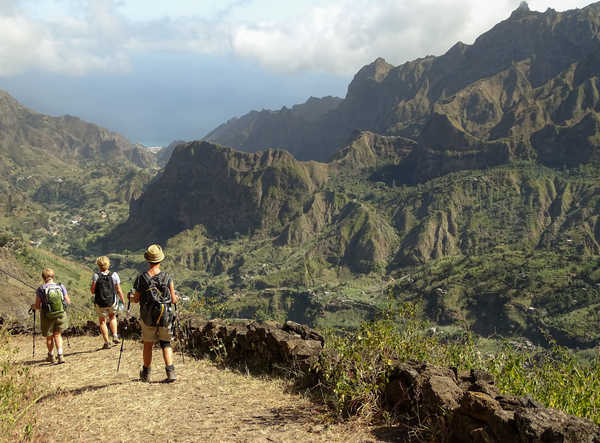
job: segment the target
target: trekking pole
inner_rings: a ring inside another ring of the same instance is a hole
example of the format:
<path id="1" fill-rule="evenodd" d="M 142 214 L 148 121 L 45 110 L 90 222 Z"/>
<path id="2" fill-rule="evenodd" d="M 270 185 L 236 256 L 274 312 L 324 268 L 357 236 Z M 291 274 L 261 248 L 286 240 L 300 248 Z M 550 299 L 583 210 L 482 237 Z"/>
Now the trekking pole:
<path id="1" fill-rule="evenodd" d="M 64 334 L 63 334 L 66 340 L 68 348 L 70 349 L 71 348 L 69 338 L 69 334 L 68 336 L 66 329 Z M 65 305 L 65 313 L 67 312 L 67 308 L 71 305 Z"/>
<path id="2" fill-rule="evenodd" d="M 180 324 L 179 320 L 179 316 L 177 308 L 177 304 L 174 304 L 175 308 L 175 320 L 173 323 L 173 330 L 174 328 L 173 334 L 176 338 L 179 343 L 179 344 L 181 351 L 182 360 L 182 364 L 184 364 L 185 360 L 184 359 L 184 344 L 182 343 L 181 334 Z"/>
<path id="3" fill-rule="evenodd" d="M 130 304 L 131 302 L 130 297 L 131 293 L 128 293 L 128 302 L 125 320 L 124 328 L 124 332 L 126 332 L 128 323 Z M 120 364 L 121 359 L 124 347 L 125 335 L 125 333 L 123 333 L 121 339 L 121 345 L 118 363 L 117 369 L 117 373 L 119 372 Z"/>
<path id="4" fill-rule="evenodd" d="M 31 308 L 30 308 L 29 312 L 31 313 L 32 311 L 33 315 L 33 332 L 32 336 L 33 338 L 32 357 L 35 357 L 35 342 L 36 322 L 36 313 L 35 309 Z"/>

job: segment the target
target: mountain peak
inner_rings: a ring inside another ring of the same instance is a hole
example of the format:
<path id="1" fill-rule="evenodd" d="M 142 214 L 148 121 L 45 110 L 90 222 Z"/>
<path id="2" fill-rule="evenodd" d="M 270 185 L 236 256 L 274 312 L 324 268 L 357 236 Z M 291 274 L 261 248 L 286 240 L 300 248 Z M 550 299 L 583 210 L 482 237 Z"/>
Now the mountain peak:
<path id="1" fill-rule="evenodd" d="M 511 18 L 518 18 L 523 17 L 529 14 L 531 11 L 527 2 L 526 1 L 522 1 L 518 7 L 513 11 L 510 17 Z"/>

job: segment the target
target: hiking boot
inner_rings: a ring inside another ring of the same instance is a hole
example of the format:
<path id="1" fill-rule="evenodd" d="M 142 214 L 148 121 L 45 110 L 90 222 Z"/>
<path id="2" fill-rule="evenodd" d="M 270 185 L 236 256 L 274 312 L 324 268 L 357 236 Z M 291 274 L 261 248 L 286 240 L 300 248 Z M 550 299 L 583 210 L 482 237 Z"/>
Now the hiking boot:
<path id="1" fill-rule="evenodd" d="M 165 380 L 166 383 L 171 383 L 177 380 L 176 379 L 175 369 L 173 365 L 169 366 L 165 366 L 167 378 Z"/>
<path id="2" fill-rule="evenodd" d="M 119 344 L 120 343 L 120 339 L 117 337 L 113 336 L 112 342 L 115 344 Z"/>
<path id="3" fill-rule="evenodd" d="M 150 368 L 143 366 L 141 371 L 140 372 L 140 381 L 144 382 L 148 382 L 149 380 L 150 372 Z"/>
<path id="4" fill-rule="evenodd" d="M 59 354 L 58 357 L 58 364 L 60 364 L 65 363 L 65 359 L 63 355 L 61 354 Z"/>
<path id="5" fill-rule="evenodd" d="M 107 342 L 105 342 L 102 348 L 103 349 L 110 349 L 111 347 L 111 345 Z"/>
<path id="6" fill-rule="evenodd" d="M 55 363 L 55 357 L 53 353 L 48 353 L 48 355 L 46 361 L 50 363 Z"/>

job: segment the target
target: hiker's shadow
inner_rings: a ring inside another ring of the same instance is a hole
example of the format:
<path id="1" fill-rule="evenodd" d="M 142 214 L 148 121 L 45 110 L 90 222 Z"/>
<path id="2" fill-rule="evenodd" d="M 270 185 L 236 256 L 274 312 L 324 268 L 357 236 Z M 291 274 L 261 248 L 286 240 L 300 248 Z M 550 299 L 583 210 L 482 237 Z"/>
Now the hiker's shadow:
<path id="1" fill-rule="evenodd" d="M 420 439 L 418 435 L 411 433 L 410 427 L 404 426 L 382 426 L 372 430 L 371 433 L 379 441 L 388 442 L 411 443 L 413 442 L 428 441 Z"/>
<path id="2" fill-rule="evenodd" d="M 275 426 L 279 425 L 283 422 L 292 422 L 305 423 L 309 422 L 314 423 L 318 423 L 318 420 L 311 411 L 299 409 L 294 407 L 280 407 L 270 409 L 269 413 L 261 415 L 255 415 L 251 417 L 240 419 L 243 423 L 252 425 L 269 426 Z"/>
<path id="3" fill-rule="evenodd" d="M 44 358 L 37 360 L 33 360 L 23 361 L 22 364 L 28 366 L 37 366 L 41 367 L 48 366 L 54 366 L 58 363 L 52 363 L 48 362 L 45 358 Z"/>
<path id="4" fill-rule="evenodd" d="M 80 395 L 89 392 L 93 392 L 99 390 L 104 389 L 111 386 L 122 385 L 130 382 L 132 380 L 126 380 L 128 381 L 115 382 L 98 385 L 93 385 L 70 389 L 65 390 L 60 388 L 55 392 L 47 394 L 39 399 L 40 403 L 44 401 L 52 399 L 59 396 L 68 395 Z"/>
<path id="5" fill-rule="evenodd" d="M 96 348 L 91 350 L 83 351 L 79 351 L 67 353 L 66 352 L 65 357 L 75 355 L 87 354 L 99 352 L 104 350 L 101 346 L 100 348 Z"/>
<path id="6" fill-rule="evenodd" d="M 46 361 L 45 356 L 40 359 L 34 360 L 27 360 L 22 362 L 23 365 L 30 366 L 34 365 L 41 366 L 52 366 L 57 363 L 51 363 Z M 65 358 L 71 356 L 77 355 L 94 353 L 103 349 L 99 348 L 97 349 L 88 350 L 84 351 L 68 352 L 64 354 Z"/>

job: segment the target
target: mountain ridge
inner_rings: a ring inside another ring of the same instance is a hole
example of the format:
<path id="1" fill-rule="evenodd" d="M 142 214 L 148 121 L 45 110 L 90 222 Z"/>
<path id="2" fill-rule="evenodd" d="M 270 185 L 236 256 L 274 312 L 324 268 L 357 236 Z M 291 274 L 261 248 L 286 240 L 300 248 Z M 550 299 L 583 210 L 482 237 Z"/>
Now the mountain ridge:
<path id="1" fill-rule="evenodd" d="M 530 69 L 522 72 L 534 90 L 557 77 L 574 63 L 596 53 L 599 47 L 600 3 L 594 3 L 584 8 L 560 12 L 549 9 L 544 13 L 532 11 L 527 8 L 518 8 L 509 17 L 478 37 L 471 46 L 458 42 L 444 54 L 437 57 L 431 56 L 407 62 L 395 68 L 380 58 L 359 70 L 349 85 L 347 95 L 337 107 L 324 115 L 317 125 L 306 127 L 305 131 L 286 139 L 279 134 L 276 141 L 261 128 L 261 137 L 242 146 L 235 143 L 235 134 L 243 133 L 246 141 L 251 140 L 254 129 L 250 126 L 234 127 L 225 124 L 220 126 L 220 134 L 228 133 L 228 137 L 220 137 L 214 134 L 210 141 L 249 151 L 274 146 L 287 149 L 300 159 L 326 161 L 339 149 L 347 144 L 355 130 L 365 130 L 385 135 L 398 135 L 418 140 L 437 105 L 475 82 L 498 74 L 508 69 L 515 63 L 522 63 L 529 58 Z"/>

